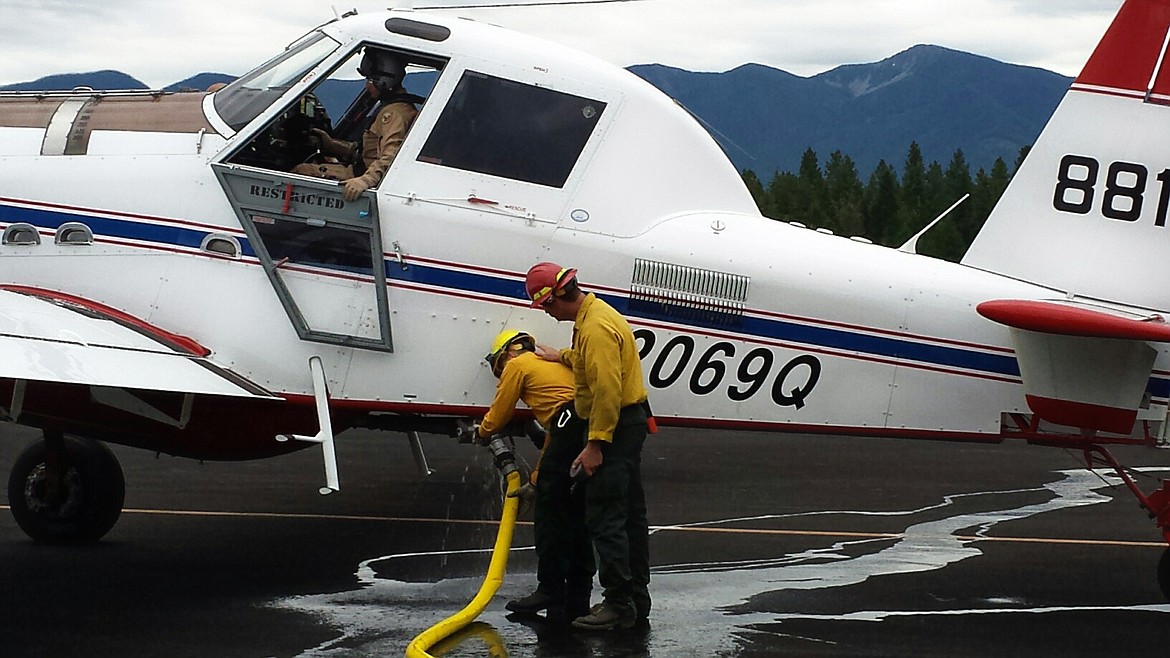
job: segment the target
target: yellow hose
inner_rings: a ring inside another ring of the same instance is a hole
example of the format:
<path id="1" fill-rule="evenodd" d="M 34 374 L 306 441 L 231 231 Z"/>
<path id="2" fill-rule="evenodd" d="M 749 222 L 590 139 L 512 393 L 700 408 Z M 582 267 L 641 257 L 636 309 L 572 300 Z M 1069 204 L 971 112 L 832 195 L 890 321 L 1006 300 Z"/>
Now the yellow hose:
<path id="1" fill-rule="evenodd" d="M 505 497 L 503 511 L 488 571 L 478 593 L 467 606 L 454 615 L 443 620 L 419 634 L 408 646 L 405 653 L 407 658 L 433 658 L 427 651 L 442 639 L 458 631 L 472 622 L 486 607 L 502 582 L 512 541 L 513 531 L 520 500 L 516 497 Z M 520 475 L 515 471 L 507 475 L 507 493 L 512 494 L 520 488 Z"/>
<path id="2" fill-rule="evenodd" d="M 493 626 L 484 622 L 476 621 L 435 644 L 430 650 L 439 655 L 445 655 L 459 648 L 470 639 L 477 638 L 482 641 L 490 658 L 508 658 L 509 655 L 503 641 L 498 632 Z"/>

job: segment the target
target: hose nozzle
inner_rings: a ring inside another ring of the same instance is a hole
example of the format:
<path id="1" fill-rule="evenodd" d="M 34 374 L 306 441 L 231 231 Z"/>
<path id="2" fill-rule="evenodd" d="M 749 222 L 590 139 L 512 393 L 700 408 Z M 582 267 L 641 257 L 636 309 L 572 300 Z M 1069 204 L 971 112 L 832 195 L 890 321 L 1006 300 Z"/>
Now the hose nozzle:
<path id="1" fill-rule="evenodd" d="M 487 447 L 492 454 L 495 466 L 502 472 L 505 477 L 513 472 L 518 472 L 512 447 L 501 436 L 497 435 L 492 438 Z"/>

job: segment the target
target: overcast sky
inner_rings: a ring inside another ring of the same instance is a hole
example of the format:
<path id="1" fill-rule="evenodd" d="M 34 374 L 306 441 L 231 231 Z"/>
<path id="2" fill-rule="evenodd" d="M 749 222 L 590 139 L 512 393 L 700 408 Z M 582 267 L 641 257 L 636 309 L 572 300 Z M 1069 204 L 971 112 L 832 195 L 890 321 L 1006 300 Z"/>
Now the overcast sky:
<path id="1" fill-rule="evenodd" d="M 724 71 L 752 61 L 808 77 L 842 64 L 878 61 L 919 43 L 934 44 L 1075 76 L 1123 0 L 623 0 L 590 6 L 506 8 L 447 11 L 566 43 L 621 65 L 657 63 L 698 71 Z M 394 5 L 394 0 L 334 2 L 327 0 L 209 0 L 163 3 L 156 0 L 0 0 L 0 84 L 30 81 L 49 74 L 114 69 L 128 74 L 153 87 L 162 87 L 203 71 L 241 75 L 315 26 L 348 9 L 371 10 Z M 476 0 L 414 0 L 416 8 L 480 3 Z M 512 4 L 530 0 L 494 0 Z"/>

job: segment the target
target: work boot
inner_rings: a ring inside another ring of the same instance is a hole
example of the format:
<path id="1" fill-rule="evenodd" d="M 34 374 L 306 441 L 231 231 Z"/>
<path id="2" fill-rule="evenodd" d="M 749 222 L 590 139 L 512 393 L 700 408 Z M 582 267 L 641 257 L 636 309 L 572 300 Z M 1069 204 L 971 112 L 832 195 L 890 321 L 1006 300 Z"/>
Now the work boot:
<path id="1" fill-rule="evenodd" d="M 536 591 L 522 598 L 510 601 L 505 605 L 506 609 L 513 612 L 533 614 L 551 608 L 562 607 L 564 604 L 563 598 L 543 591 L 538 588 Z"/>
<path id="2" fill-rule="evenodd" d="M 571 622 L 581 617 L 587 616 L 591 610 L 588 597 L 582 598 L 578 598 L 570 597 L 565 604 L 564 611 L 566 620 Z"/>
<path id="3" fill-rule="evenodd" d="M 602 603 L 592 607 L 588 615 L 575 619 L 572 624 L 573 627 L 586 630 L 612 630 L 616 628 L 627 629 L 633 627 L 637 621 L 636 612 L 632 609 L 624 609 L 608 603 Z"/>
<path id="4" fill-rule="evenodd" d="M 636 612 L 637 620 L 642 621 L 648 619 L 651 607 L 651 600 L 648 593 L 644 591 L 640 593 L 635 592 L 632 596 Z"/>

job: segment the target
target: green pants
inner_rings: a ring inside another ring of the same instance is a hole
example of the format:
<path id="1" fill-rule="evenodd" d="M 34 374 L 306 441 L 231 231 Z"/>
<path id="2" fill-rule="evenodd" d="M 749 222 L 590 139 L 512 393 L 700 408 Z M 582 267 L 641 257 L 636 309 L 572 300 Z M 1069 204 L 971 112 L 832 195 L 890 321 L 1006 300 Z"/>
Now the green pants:
<path id="1" fill-rule="evenodd" d="M 633 405 L 622 409 L 611 444 L 602 444 L 603 463 L 585 483 L 585 520 L 598 557 L 599 579 L 604 591 L 605 602 L 626 611 L 634 610 L 643 617 L 649 613 L 651 603 L 648 587 L 650 576 L 648 526 L 645 498 L 640 472 L 641 454 L 647 431 L 647 416 L 643 405 Z"/>
<path id="2" fill-rule="evenodd" d="M 596 566 L 585 523 L 585 493 L 580 486 L 574 492 L 569 474 L 572 463 L 583 449 L 586 423 L 575 414 L 572 405 L 568 404 L 554 415 L 551 422 L 549 443 L 542 456 L 536 487 L 534 514 L 535 547 L 538 559 L 537 576 L 539 590 L 563 598 L 568 604 L 587 608 Z"/>

